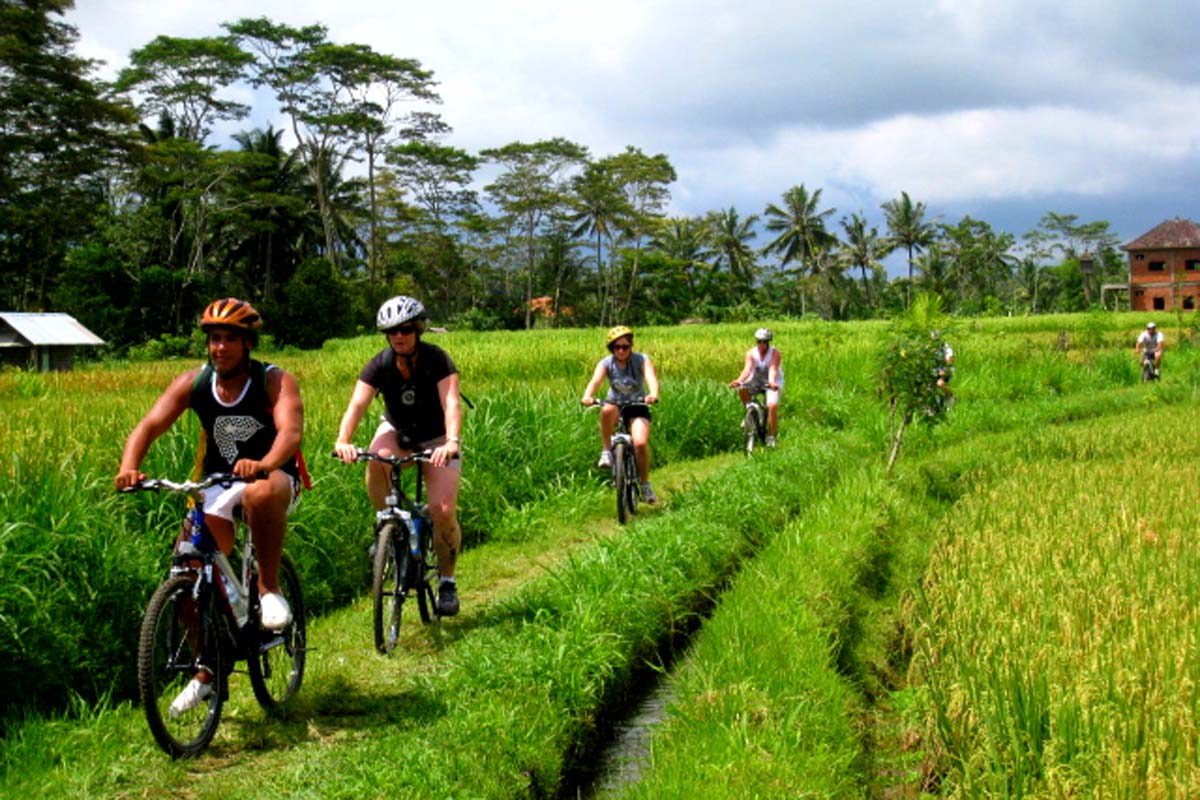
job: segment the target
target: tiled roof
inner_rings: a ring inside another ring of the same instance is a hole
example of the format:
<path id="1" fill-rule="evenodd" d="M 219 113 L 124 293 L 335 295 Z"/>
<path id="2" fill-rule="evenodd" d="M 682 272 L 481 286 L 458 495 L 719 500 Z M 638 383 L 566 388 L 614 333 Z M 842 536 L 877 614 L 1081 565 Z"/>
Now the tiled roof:
<path id="1" fill-rule="evenodd" d="M 1193 248 L 1200 247 L 1200 225 L 1185 219 L 1177 218 L 1162 223 L 1136 239 L 1122 246 L 1124 250 L 1137 250 L 1187 248 Z"/>
<path id="2" fill-rule="evenodd" d="M 44 313 L 0 312 L 0 322 L 5 323 L 31 345 L 101 345 L 105 342 L 98 337 L 71 316 L 64 313 Z"/>

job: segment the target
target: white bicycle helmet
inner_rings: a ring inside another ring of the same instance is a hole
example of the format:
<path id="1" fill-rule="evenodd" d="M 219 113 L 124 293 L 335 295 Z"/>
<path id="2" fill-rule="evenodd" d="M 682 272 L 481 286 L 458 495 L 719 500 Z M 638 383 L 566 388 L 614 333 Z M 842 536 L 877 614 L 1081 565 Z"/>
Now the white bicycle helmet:
<path id="1" fill-rule="evenodd" d="M 419 332 L 424 332 L 426 328 L 426 311 L 421 302 L 412 297 L 400 295 L 390 298 L 381 305 L 377 313 L 377 330 L 386 331 L 411 321 L 417 326 Z"/>
<path id="2" fill-rule="evenodd" d="M 756 341 L 765 341 L 770 342 L 773 338 L 773 332 L 768 328 L 763 327 L 756 330 L 754 334 Z"/>

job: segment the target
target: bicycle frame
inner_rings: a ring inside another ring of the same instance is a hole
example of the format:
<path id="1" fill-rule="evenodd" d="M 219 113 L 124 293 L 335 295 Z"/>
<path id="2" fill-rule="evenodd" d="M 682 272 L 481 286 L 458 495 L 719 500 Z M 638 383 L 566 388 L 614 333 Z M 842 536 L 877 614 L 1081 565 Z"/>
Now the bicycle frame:
<path id="1" fill-rule="evenodd" d="M 185 519 L 187 535 L 174 547 L 169 574 L 152 595 L 142 620 L 137 657 L 139 693 L 150 730 L 159 746 L 173 757 L 191 757 L 202 751 L 214 737 L 228 690 L 228 679 L 237 661 L 245 661 L 254 695 L 267 713 L 281 712 L 303 681 L 306 641 L 302 590 L 296 570 L 286 554 L 280 556 L 280 589 L 292 607 L 293 619 L 279 630 L 263 627 L 258 619 L 257 563 L 251 533 L 242 537 L 240 573 L 222 552 L 206 523 L 203 491 L 215 485 L 228 486 L 245 480 L 235 475 L 215 474 L 195 483 L 146 478 L 122 492 L 165 490 L 188 495 L 194 502 Z M 166 705 L 175 692 L 184 689 L 175 699 L 184 697 L 202 670 L 210 675 L 207 699 L 198 696 L 179 709 Z M 240 520 L 234 536 L 247 528 Z"/>
<path id="2" fill-rule="evenodd" d="M 385 499 L 385 507 L 375 513 L 373 556 L 373 618 L 376 650 L 385 655 L 397 646 L 403 605 L 410 591 L 415 592 L 421 621 L 427 623 L 440 618 L 434 596 L 434 589 L 437 583 L 438 563 L 432 545 L 433 527 L 427 504 L 422 500 L 423 472 L 419 465 L 431 462 L 432 450 L 415 452 L 405 456 L 383 456 L 361 448 L 356 451 L 355 461 L 376 461 L 390 466 L 392 489 Z M 414 494 L 410 497 L 403 489 L 402 466 L 418 463 Z"/>
<path id="3" fill-rule="evenodd" d="M 179 543 L 175 549 L 170 570 L 171 575 L 195 572 L 197 576 L 196 595 L 201 591 L 200 585 L 219 586 L 220 607 L 234 624 L 233 630 L 240 631 L 249 619 L 249 591 L 257 587 L 248 587 L 250 567 L 254 560 L 252 536 L 246 535 L 242 541 L 241 556 L 242 571 L 238 572 L 218 546 L 207 525 L 204 512 L 204 490 L 216 485 L 226 486 L 246 480 L 233 474 L 213 474 L 200 481 L 175 482 L 164 479 L 148 479 L 125 491 L 169 491 L 188 495 L 193 504 L 186 517 L 190 535 L 188 539 Z M 235 528 L 235 550 L 238 531 L 246 527 L 240 519 Z"/>
<path id="4" fill-rule="evenodd" d="M 617 423 L 616 428 L 610 439 L 610 449 L 613 454 L 612 463 L 613 484 L 617 493 L 618 522 L 625 523 L 628 514 L 637 514 L 638 498 L 641 478 L 636 459 L 634 442 L 624 412 L 626 408 L 635 406 L 649 407 L 643 400 L 631 401 L 602 400 L 597 397 L 591 408 L 600 408 L 604 402 L 618 407 Z"/>
<path id="5" fill-rule="evenodd" d="M 756 441 L 765 443 L 767 434 L 767 412 L 765 391 L 760 388 L 755 388 L 753 384 L 742 383 L 731 387 L 736 390 L 747 390 L 751 396 L 744 406 L 744 413 L 741 425 L 743 434 L 745 438 L 745 447 L 748 454 L 752 452 Z"/>

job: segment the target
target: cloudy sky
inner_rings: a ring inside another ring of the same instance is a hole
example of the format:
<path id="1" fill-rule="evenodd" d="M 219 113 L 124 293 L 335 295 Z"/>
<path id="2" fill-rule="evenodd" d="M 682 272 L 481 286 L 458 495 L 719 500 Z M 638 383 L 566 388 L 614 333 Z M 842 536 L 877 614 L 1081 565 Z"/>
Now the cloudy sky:
<path id="1" fill-rule="evenodd" d="M 1200 221 L 1200 57 L 1200 17 L 1193 0 L 1006 0 L 876 0 L 871 3 L 684 0 L 528 1 L 296 0 L 79 0 L 66 20 L 79 29 L 81 54 L 108 62 L 101 74 L 109 78 L 128 62 L 128 53 L 160 34 L 184 37 L 218 35 L 220 22 L 258 15 L 295 25 L 322 23 L 334 42 L 367 44 L 381 52 L 418 60 L 436 76 L 445 120 L 455 129 L 449 143 L 470 150 L 561 136 L 586 145 L 596 158 L 632 147 L 669 156 L 680 178 L 672 188 L 672 214 L 694 215 L 733 205 L 743 216 L 758 212 L 797 183 L 821 190 L 824 207 L 836 209 L 834 220 L 860 210 L 883 230 L 881 203 L 906 191 L 942 221 L 955 222 L 968 214 L 1020 236 L 1049 211 L 1108 221 L 1124 242 L 1177 215 Z M 238 129 L 276 123 L 264 107 Z"/>

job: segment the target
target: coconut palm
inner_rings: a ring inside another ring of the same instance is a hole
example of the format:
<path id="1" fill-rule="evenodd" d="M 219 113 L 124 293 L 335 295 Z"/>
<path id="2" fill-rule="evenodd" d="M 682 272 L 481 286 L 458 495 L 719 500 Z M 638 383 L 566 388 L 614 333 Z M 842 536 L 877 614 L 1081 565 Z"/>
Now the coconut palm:
<path id="1" fill-rule="evenodd" d="M 709 213 L 708 224 L 711 231 L 712 241 L 720 266 L 724 266 L 734 278 L 746 288 L 750 287 L 754 280 L 756 264 L 756 253 L 749 243 L 756 236 L 755 227 L 760 218 L 754 214 L 742 219 L 733 206 L 727 209 Z"/>
<path id="2" fill-rule="evenodd" d="M 611 303 L 613 289 L 611 277 L 605 266 L 603 255 L 605 242 L 611 254 L 614 240 L 620 232 L 631 224 L 634 211 L 624 191 L 617 181 L 609 163 L 588 163 L 583 172 L 571 180 L 572 193 L 569 201 L 572 208 L 570 219 L 574 226 L 572 236 L 578 237 L 587 236 L 594 239 L 595 265 L 602 293 L 600 305 L 600 324 L 604 326 Z"/>
<path id="3" fill-rule="evenodd" d="M 841 249 L 841 255 L 847 265 L 860 268 L 868 307 L 873 307 L 868 269 L 876 275 L 884 269 L 880 259 L 886 256 L 889 249 L 887 242 L 879 236 L 877 228 L 869 225 L 861 212 L 850 215 L 850 219 L 842 218 L 841 224 L 846 236 Z"/>
<path id="4" fill-rule="evenodd" d="M 933 223 L 925 221 L 926 206 L 924 202 L 913 203 L 906 191 L 902 192 L 900 198 L 886 202 L 881 206 L 885 214 L 890 235 L 890 242 L 894 248 L 904 247 L 907 253 L 909 288 L 913 282 L 914 254 L 920 253 L 935 241 L 936 230 Z M 911 304 L 911 289 L 906 287 L 906 305 Z"/>
<path id="5" fill-rule="evenodd" d="M 818 254 L 832 250 L 838 242 L 837 238 L 826 229 L 826 219 L 836 212 L 834 208 L 819 210 L 821 190 L 817 189 L 810 194 L 802 183 L 786 191 L 782 196 L 783 207 L 770 203 L 765 210 L 766 229 L 778 235 L 762 249 L 764 254 L 778 254 L 782 267 L 798 261 L 800 275 L 807 273 L 815 277 L 825 273 L 828 279 L 827 261 L 818 258 Z M 824 280 L 825 290 L 820 292 L 823 296 L 823 312 L 828 315 L 828 280 Z"/>

